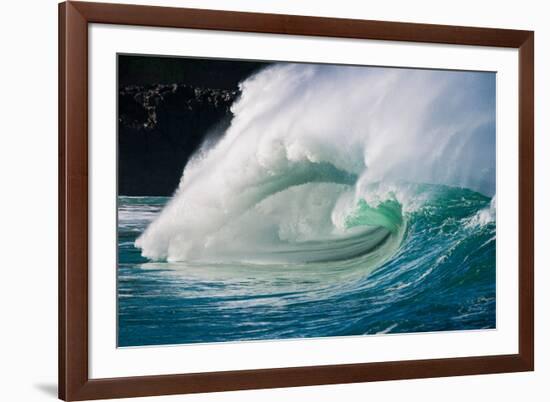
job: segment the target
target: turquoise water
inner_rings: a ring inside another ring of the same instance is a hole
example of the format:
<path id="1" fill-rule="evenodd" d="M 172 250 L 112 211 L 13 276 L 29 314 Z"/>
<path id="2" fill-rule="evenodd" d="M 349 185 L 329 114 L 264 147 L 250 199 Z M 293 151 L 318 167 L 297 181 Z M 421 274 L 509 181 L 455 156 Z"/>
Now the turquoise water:
<path id="1" fill-rule="evenodd" d="M 301 248 L 316 256 L 311 261 L 282 263 L 220 262 L 153 262 L 143 257 L 134 243 L 170 199 L 163 197 L 119 197 L 118 218 L 118 346 L 153 345 L 396 333 L 482 329 L 495 328 L 496 274 L 495 269 L 496 229 L 491 199 L 468 189 L 430 185 L 415 185 L 414 190 L 414 209 L 391 196 L 374 206 L 362 199 L 344 221 L 352 235 L 344 239 L 289 244 L 285 253 L 298 253 Z"/>

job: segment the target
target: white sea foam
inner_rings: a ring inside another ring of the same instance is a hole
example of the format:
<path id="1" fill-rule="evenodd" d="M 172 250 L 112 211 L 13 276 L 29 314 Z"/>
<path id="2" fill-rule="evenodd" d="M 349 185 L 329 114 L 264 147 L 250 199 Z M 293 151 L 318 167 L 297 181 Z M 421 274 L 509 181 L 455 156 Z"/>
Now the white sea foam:
<path id="1" fill-rule="evenodd" d="M 466 218 L 464 222 L 466 227 L 471 228 L 483 226 L 487 225 L 487 224 L 495 221 L 496 217 L 496 196 L 494 196 L 491 201 L 489 206 L 479 211 L 474 215 L 468 218 Z"/>
<path id="2" fill-rule="evenodd" d="M 494 191 L 494 77 L 479 73 L 291 64 L 278 64 L 262 71 L 241 84 L 242 96 L 232 107 L 234 118 L 222 139 L 210 148 L 203 148 L 186 167 L 177 192 L 159 216 L 136 242 L 143 255 L 154 260 L 184 261 L 247 257 L 261 259 L 270 253 L 273 258 L 296 258 L 319 251 L 319 242 L 340 239 L 354 252 L 358 251 L 353 239 L 374 228 L 346 229 L 345 220 L 361 198 L 374 203 L 392 194 L 409 200 L 399 200 L 405 207 L 413 205 L 404 192 L 398 194 L 389 187 L 375 195 L 367 191 L 371 183 L 421 182 L 463 186 L 492 195 Z M 297 253 L 297 245 L 304 246 L 304 253 Z"/>

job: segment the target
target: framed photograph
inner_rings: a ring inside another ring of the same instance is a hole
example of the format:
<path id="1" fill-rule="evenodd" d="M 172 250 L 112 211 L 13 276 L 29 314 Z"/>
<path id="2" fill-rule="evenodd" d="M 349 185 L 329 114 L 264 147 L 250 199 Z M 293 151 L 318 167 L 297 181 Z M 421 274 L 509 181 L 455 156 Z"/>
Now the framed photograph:
<path id="1" fill-rule="evenodd" d="M 59 8 L 59 397 L 65 401 L 526 371 L 534 370 L 533 259 L 534 195 L 534 32 L 526 31 L 112 4 L 65 2 Z"/>

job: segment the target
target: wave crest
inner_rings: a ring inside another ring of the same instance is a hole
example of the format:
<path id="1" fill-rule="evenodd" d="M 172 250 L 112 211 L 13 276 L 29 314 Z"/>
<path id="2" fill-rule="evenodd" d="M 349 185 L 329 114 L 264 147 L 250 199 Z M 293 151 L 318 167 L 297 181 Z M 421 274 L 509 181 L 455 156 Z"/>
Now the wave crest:
<path id="1" fill-rule="evenodd" d="M 250 260 L 256 262 L 296 262 L 323 261 L 369 255 L 378 262 L 393 253 L 405 230 L 404 214 L 422 198 L 418 194 L 408 195 L 402 186 L 397 194 L 380 186 L 373 192 L 372 183 L 425 182 L 464 186 L 490 194 L 494 191 L 494 158 L 487 154 L 485 145 L 494 141 L 494 105 L 479 104 L 480 91 L 491 90 L 491 80 L 482 80 L 474 73 L 290 64 L 270 67 L 242 83 L 242 97 L 231 107 L 235 117 L 223 138 L 209 149 L 204 149 L 186 166 L 178 190 L 160 215 L 135 242 L 144 256 L 153 260 L 184 261 Z"/>

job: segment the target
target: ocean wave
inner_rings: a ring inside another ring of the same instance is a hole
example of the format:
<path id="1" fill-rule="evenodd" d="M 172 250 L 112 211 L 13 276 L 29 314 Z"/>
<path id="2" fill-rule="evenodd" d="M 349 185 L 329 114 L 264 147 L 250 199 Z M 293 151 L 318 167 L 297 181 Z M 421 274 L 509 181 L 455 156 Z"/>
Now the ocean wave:
<path id="1" fill-rule="evenodd" d="M 264 70 L 242 83 L 242 96 L 232 107 L 233 119 L 227 131 L 216 143 L 207 143 L 186 166 L 176 193 L 170 199 L 150 197 L 119 197 L 119 346 L 414 332 L 495 327 L 496 279 L 495 114 L 495 105 L 481 102 L 494 88 L 494 81 L 477 73 L 281 64 Z"/>
<path id="2" fill-rule="evenodd" d="M 469 188 L 490 195 L 494 192 L 494 158 L 488 156 L 481 145 L 494 140 L 494 114 L 490 105 L 480 105 L 476 100 L 478 91 L 486 90 L 474 74 L 433 71 L 281 64 L 264 70 L 242 83 L 242 96 L 232 107 L 234 118 L 227 132 L 216 144 L 203 148 L 186 167 L 176 194 L 135 243 L 147 259 L 161 261 L 233 261 L 263 263 L 299 263 L 343 260 L 367 256 L 374 257 L 368 266 L 378 265 L 394 253 L 402 242 L 407 225 L 407 215 L 424 206 L 431 195 L 414 187 L 416 183 L 431 183 Z"/>
<path id="3" fill-rule="evenodd" d="M 166 261 L 153 262 L 134 255 L 138 251 L 128 242 L 137 235 L 129 233 L 119 237 L 120 264 L 119 269 L 120 321 L 131 327 L 123 326 L 122 345 L 205 342 L 257 339 L 398 333 L 461 329 L 495 328 L 495 249 L 496 221 L 489 221 L 479 227 L 464 224 L 491 206 L 491 198 L 467 189 L 438 185 L 401 183 L 390 186 L 386 183 L 370 185 L 371 202 L 359 201 L 346 217 L 339 219 L 344 233 L 318 239 L 320 251 L 307 239 L 316 234 L 310 228 L 319 226 L 319 221 L 308 222 L 299 220 L 301 205 L 285 205 L 283 198 L 296 199 L 295 194 L 278 193 L 260 204 L 268 216 L 274 216 L 272 223 L 262 222 L 257 227 L 271 228 L 271 241 L 265 255 L 257 254 L 248 261 L 243 261 L 242 248 L 235 256 L 241 259 Z M 293 188 L 286 191 L 299 192 L 317 211 L 332 211 L 334 202 L 323 205 L 330 193 L 339 200 L 341 192 L 350 191 L 343 185 L 334 186 L 324 183 Z M 135 318 L 142 324 L 137 338 L 132 330 Z M 283 213 L 286 227 L 272 224 L 278 220 L 277 213 Z M 270 262 L 274 249 L 281 251 L 283 258 Z M 333 260 L 343 245 L 349 246 L 341 259 Z M 259 215 L 249 216 L 246 226 L 258 222 Z M 377 232 L 385 231 L 388 236 L 374 241 Z M 159 323 L 159 329 L 146 329 L 149 322 Z M 373 247 L 364 250 L 362 242 L 373 241 Z M 129 205 L 122 203 L 121 207 L 140 209 L 140 204 Z M 257 253 L 257 238 L 249 254 Z M 290 257 L 303 254 L 309 261 Z M 313 200 L 323 201 L 314 207 Z M 350 252 L 356 246 L 359 253 Z M 311 256 L 321 257 L 311 262 Z M 145 222 L 135 224 L 144 228 Z"/>

